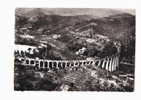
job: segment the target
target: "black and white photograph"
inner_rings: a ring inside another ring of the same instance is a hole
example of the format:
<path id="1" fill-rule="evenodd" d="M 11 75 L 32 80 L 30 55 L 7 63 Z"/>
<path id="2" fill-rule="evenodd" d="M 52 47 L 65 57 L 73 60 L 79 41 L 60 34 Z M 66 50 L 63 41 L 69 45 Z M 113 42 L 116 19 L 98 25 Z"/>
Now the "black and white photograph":
<path id="1" fill-rule="evenodd" d="M 15 8 L 15 14 L 14 53 L 13 51 L 14 57 L 14 91 L 81 91 L 86 92 L 84 91 L 124 92 L 134 92 L 135 82 L 135 56 L 136 28 L 136 13 L 135 9 L 125 8 Z"/>

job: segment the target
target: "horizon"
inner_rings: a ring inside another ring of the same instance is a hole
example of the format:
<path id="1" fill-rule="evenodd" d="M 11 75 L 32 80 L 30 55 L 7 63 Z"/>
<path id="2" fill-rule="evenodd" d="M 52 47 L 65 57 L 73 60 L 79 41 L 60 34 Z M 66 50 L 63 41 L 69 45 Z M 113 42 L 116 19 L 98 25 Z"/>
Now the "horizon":
<path id="1" fill-rule="evenodd" d="M 120 14 L 125 13 L 132 15 L 135 15 L 135 9 L 130 9 L 114 8 L 16 8 L 16 13 L 18 14 L 27 15 L 31 15 L 33 14 L 34 16 L 34 12 L 36 14 L 38 12 L 43 12 L 47 15 L 57 15 L 66 16 L 70 16 L 85 15 L 90 15 L 94 17 L 106 17 L 112 15 Z"/>

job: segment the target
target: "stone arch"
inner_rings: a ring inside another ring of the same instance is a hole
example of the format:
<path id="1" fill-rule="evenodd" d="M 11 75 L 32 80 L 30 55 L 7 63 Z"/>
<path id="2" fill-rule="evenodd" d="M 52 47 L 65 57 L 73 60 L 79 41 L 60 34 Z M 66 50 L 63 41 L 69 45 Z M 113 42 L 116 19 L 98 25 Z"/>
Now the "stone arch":
<path id="1" fill-rule="evenodd" d="M 44 61 L 44 65 L 46 66 L 43 67 L 48 68 L 48 62 L 46 61 Z"/>
<path id="2" fill-rule="evenodd" d="M 109 70 L 109 62 L 110 64 L 109 60 L 110 61 L 108 57 L 106 61 L 106 66 L 105 68 L 108 72 Z"/>
<path id="3" fill-rule="evenodd" d="M 86 65 L 86 61 L 85 62 L 84 60 L 83 65 Z"/>
<path id="4" fill-rule="evenodd" d="M 45 71 L 49 71 L 49 69 L 48 64 L 49 66 L 48 61 L 44 61 L 44 69 Z"/>
<path id="5" fill-rule="evenodd" d="M 21 49 L 21 53 L 20 53 L 23 58 L 25 55 L 24 51 L 22 50 Z"/>
<path id="6" fill-rule="evenodd" d="M 98 67 L 102 66 L 101 65 L 101 60 L 99 58 L 97 66 Z"/>
<path id="7" fill-rule="evenodd" d="M 71 67 L 75 66 L 74 65 L 73 61 L 72 63 L 71 61 Z"/>
<path id="8" fill-rule="evenodd" d="M 78 66 L 79 64 L 79 62 L 77 60 L 75 63 L 75 66 Z"/>
<path id="9" fill-rule="evenodd" d="M 52 61 L 52 70 L 55 71 L 57 70 L 57 62 L 56 61 Z"/>
<path id="10" fill-rule="evenodd" d="M 51 71 L 53 66 L 52 65 L 52 61 L 50 61 L 49 64 L 49 68 Z"/>
<path id="11" fill-rule="evenodd" d="M 53 67 L 56 67 L 57 66 L 57 62 L 55 60 L 53 63 Z"/>
<path id="12" fill-rule="evenodd" d="M 70 66 L 70 62 L 67 62 L 66 66 L 69 67 Z"/>
<path id="13" fill-rule="evenodd" d="M 82 64 L 81 60 L 80 62 L 79 60 L 79 66 L 83 65 Z"/>
<path id="14" fill-rule="evenodd" d="M 25 63 L 26 61 L 26 65 L 29 65 L 30 63 L 29 59 L 26 59 Z"/>
<path id="15" fill-rule="evenodd" d="M 62 63 L 60 62 L 58 62 L 58 69 L 62 69 Z"/>
<path id="16" fill-rule="evenodd" d="M 30 60 L 30 64 L 33 65 L 35 64 L 35 61 L 34 60 Z"/>
<path id="17" fill-rule="evenodd" d="M 43 71 L 44 64 L 43 60 L 40 60 L 39 64 L 40 62 L 40 70 Z"/>
<path id="18" fill-rule="evenodd" d="M 98 66 L 99 61 L 97 59 L 95 62 L 95 66 Z"/>
<path id="19" fill-rule="evenodd" d="M 20 55 L 19 50 L 16 50 L 15 54 L 16 52 L 16 56 L 19 56 Z"/>
<path id="20" fill-rule="evenodd" d="M 86 64 L 89 65 L 90 63 L 90 61 L 87 61 Z"/>
<path id="21" fill-rule="evenodd" d="M 113 58 L 111 56 L 110 60 L 109 69 L 110 72 L 112 72 L 112 64 Z"/>
<path id="22" fill-rule="evenodd" d="M 34 68 L 35 70 L 39 70 L 40 66 L 39 65 L 39 61 L 37 60 L 34 62 L 36 63 Z"/>
<path id="23" fill-rule="evenodd" d="M 92 61 L 90 61 L 91 66 L 94 62 Z"/>
<path id="24" fill-rule="evenodd" d="M 63 63 L 62 61 L 62 69 L 64 69 L 66 65 L 66 64 L 65 60 Z"/>
<path id="25" fill-rule="evenodd" d="M 106 62 L 106 59 L 103 59 L 102 65 L 102 69 L 105 69 L 106 65 L 105 66 Z"/>

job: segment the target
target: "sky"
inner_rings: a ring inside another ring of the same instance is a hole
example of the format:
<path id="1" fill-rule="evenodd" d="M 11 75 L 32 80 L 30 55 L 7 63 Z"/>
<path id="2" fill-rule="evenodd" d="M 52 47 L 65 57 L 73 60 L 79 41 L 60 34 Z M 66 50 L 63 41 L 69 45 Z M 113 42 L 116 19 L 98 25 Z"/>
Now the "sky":
<path id="1" fill-rule="evenodd" d="M 123 13 L 127 13 L 130 14 L 135 15 L 135 9 L 124 9 L 118 8 L 114 9 L 100 8 L 38 8 L 40 9 L 32 8 L 20 8 L 22 9 L 17 9 L 15 10 L 19 12 L 18 13 L 26 14 L 29 13 L 29 14 L 37 12 L 37 10 L 39 11 L 43 11 L 45 13 L 49 15 L 53 14 L 65 16 L 69 16 L 82 15 L 91 15 L 97 17 L 105 17 L 110 15 L 114 15 Z"/>

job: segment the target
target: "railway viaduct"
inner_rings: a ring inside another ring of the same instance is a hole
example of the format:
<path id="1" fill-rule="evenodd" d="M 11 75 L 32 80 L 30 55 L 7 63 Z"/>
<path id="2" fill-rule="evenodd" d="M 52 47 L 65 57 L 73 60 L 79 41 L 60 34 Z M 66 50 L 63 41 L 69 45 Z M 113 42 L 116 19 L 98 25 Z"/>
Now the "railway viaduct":
<path id="1" fill-rule="evenodd" d="M 118 69 L 119 63 L 119 57 L 117 54 L 109 57 L 101 58 L 102 59 L 98 58 L 94 58 L 90 60 L 53 60 L 41 59 L 37 58 L 35 59 L 23 57 L 21 57 L 15 58 L 21 61 L 21 65 L 32 67 L 34 67 L 36 69 L 44 69 L 51 70 L 55 69 L 59 70 L 60 69 L 71 68 L 69 69 L 80 66 L 85 66 L 92 65 L 96 67 L 104 69 L 110 72 L 116 71 Z"/>

